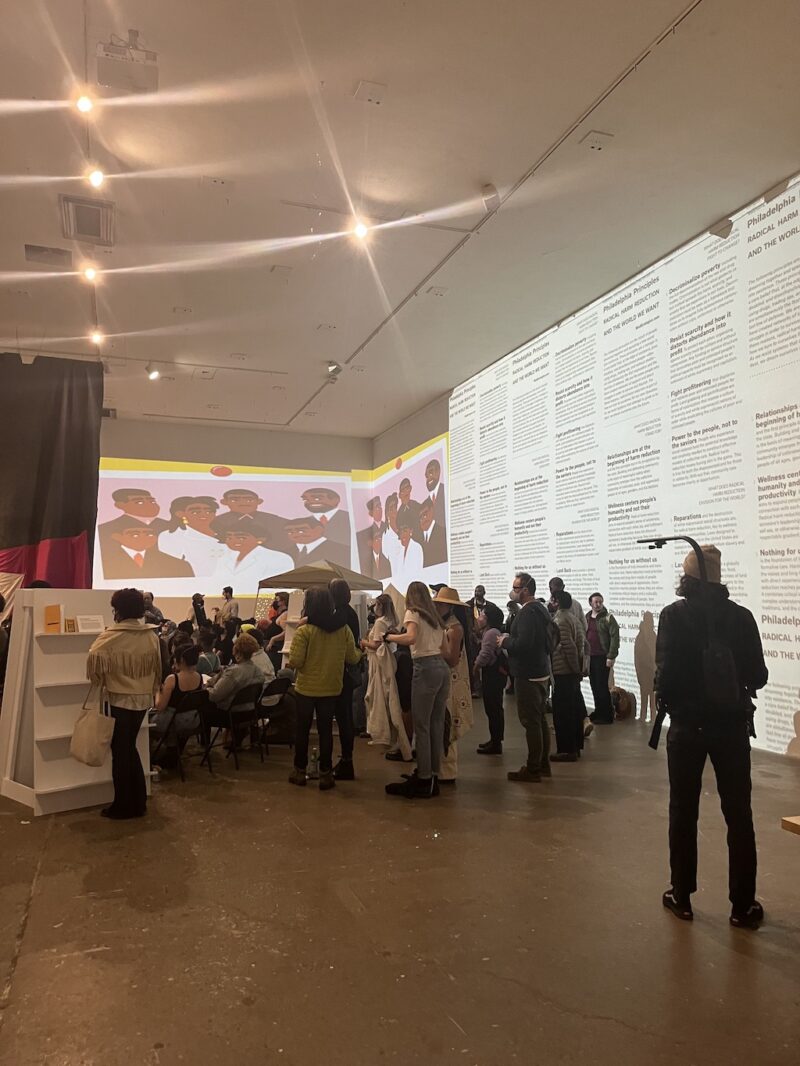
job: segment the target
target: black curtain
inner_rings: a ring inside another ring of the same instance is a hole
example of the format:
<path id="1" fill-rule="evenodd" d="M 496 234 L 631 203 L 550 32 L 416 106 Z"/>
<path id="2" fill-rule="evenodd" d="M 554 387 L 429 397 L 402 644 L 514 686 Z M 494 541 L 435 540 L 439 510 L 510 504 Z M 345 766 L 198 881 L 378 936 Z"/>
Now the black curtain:
<path id="1" fill-rule="evenodd" d="M 16 353 L 1 353 L 0 358 L 0 394 L 2 405 L 5 462 L 0 463 L 0 570 L 25 574 L 25 584 L 34 579 L 48 580 L 54 587 L 71 588 L 91 587 L 91 563 L 97 507 L 103 389 L 102 365 L 94 362 L 37 357 L 33 363 L 25 365 Z"/>

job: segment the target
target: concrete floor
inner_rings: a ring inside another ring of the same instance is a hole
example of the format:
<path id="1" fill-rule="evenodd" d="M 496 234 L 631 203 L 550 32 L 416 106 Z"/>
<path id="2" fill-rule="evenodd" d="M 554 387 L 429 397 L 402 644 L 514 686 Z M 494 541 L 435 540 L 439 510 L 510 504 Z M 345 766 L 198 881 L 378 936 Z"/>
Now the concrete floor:
<path id="1" fill-rule="evenodd" d="M 467 740 L 458 790 L 429 803 L 386 798 L 382 786 L 397 770 L 364 742 L 358 741 L 359 780 L 327 794 L 288 786 L 289 751 L 278 747 L 263 768 L 253 752 L 238 775 L 227 765 L 214 779 L 193 763 L 186 784 L 172 777 L 155 786 L 150 815 L 139 823 L 108 823 L 92 811 L 32 820 L 23 808 L 0 800 L 0 1062 L 5 1066 L 206 1066 L 248 1064 L 373 1066 L 377 1063 L 542 1064 L 785 1064 L 798 1062 L 800 978 L 800 839 L 779 829 L 780 815 L 800 812 L 800 763 L 756 755 L 754 776 L 763 899 L 769 922 L 756 934 L 728 927 L 724 831 L 715 795 L 706 796 L 702 820 L 701 880 L 694 925 L 683 925 L 661 909 L 660 895 L 667 883 L 665 762 L 645 745 L 646 727 L 630 722 L 596 730 L 582 763 L 556 767 L 553 782 L 528 786 L 507 784 L 504 772 L 521 764 L 522 742 L 515 722 L 502 760 L 472 754 L 485 732 L 478 707 L 478 725 Z"/>

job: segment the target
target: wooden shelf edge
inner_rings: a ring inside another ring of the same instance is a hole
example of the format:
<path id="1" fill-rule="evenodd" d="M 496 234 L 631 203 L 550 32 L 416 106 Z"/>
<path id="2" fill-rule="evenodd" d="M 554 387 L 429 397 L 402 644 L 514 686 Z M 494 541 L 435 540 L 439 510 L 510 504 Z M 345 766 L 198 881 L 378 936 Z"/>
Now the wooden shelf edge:
<path id="1" fill-rule="evenodd" d="M 81 680 L 74 680 L 51 682 L 41 682 L 34 685 L 35 689 L 40 690 L 45 689 L 65 687 L 76 687 L 82 685 L 88 685 L 91 683 L 86 679 Z"/>
<path id="2" fill-rule="evenodd" d="M 796 816 L 790 816 L 782 817 L 781 822 L 781 826 L 783 829 L 796 834 L 800 834 L 800 815 Z"/>
<path id="3" fill-rule="evenodd" d="M 49 637 L 79 637 L 98 636 L 99 634 L 95 632 L 53 632 L 39 631 L 34 634 L 36 638 Z"/>

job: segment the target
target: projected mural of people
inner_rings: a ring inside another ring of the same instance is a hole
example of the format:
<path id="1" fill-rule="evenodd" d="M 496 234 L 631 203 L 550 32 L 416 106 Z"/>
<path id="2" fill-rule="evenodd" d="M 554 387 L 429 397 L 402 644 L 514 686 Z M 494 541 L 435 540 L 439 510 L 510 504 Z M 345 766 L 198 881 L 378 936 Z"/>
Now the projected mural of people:
<path id="1" fill-rule="evenodd" d="M 148 489 L 137 488 L 120 488 L 112 492 L 112 500 L 115 508 L 122 512 L 119 516 L 99 525 L 97 531 L 104 572 L 110 577 L 106 565 L 107 558 L 112 565 L 114 561 L 118 561 L 118 542 L 113 540 L 112 534 L 126 528 L 131 517 L 137 519 L 140 524 L 152 529 L 157 535 L 168 526 L 167 521 L 159 517 L 160 507 L 158 502 Z"/>
<path id="2" fill-rule="evenodd" d="M 225 553 L 225 547 L 212 527 L 219 506 L 216 500 L 209 496 L 182 496 L 174 499 L 170 506 L 170 521 L 166 530 L 159 535 L 158 546 L 160 550 L 189 562 L 196 576 L 213 575 L 219 560 Z"/>
<path id="3" fill-rule="evenodd" d="M 285 526 L 285 532 L 294 547 L 294 561 L 297 566 L 326 561 L 350 568 L 350 547 L 328 540 L 325 529 L 318 519 L 308 516 L 288 521 Z"/>
<path id="4" fill-rule="evenodd" d="M 194 573 L 189 562 L 158 550 L 158 531 L 137 519 L 128 517 L 120 522 L 110 534 L 110 543 L 104 556 L 104 570 L 106 577 L 113 579 L 130 578 L 191 577 Z"/>
<path id="5" fill-rule="evenodd" d="M 318 520 L 323 528 L 326 539 L 331 542 L 347 547 L 347 566 L 350 565 L 351 526 L 349 514 L 340 508 L 341 500 L 339 493 L 328 487 L 318 487 L 305 490 L 301 497 L 306 510 Z"/>
<path id="6" fill-rule="evenodd" d="M 251 520 L 258 519 L 261 528 L 266 530 L 272 546 L 275 550 L 289 552 L 291 547 L 285 537 L 284 527 L 286 519 L 278 515 L 259 509 L 265 501 L 254 490 L 240 487 L 234 487 L 223 492 L 220 503 L 229 510 L 218 515 L 211 523 L 211 528 L 219 537 L 224 537 L 228 530 L 237 527 L 241 519 Z"/>
<path id="7" fill-rule="evenodd" d="M 239 524 L 226 530 L 224 537 L 225 552 L 218 562 L 213 581 L 222 586 L 231 585 L 240 595 L 257 595 L 260 580 L 275 574 L 282 573 L 292 569 L 294 564 L 291 556 L 271 547 L 269 526 L 257 517 L 243 516 Z"/>

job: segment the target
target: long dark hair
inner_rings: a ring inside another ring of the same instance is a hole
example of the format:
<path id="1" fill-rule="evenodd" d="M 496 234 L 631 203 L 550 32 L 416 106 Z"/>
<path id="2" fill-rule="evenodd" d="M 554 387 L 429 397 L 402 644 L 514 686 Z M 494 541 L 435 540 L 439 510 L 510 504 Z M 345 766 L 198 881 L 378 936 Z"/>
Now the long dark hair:
<path id="1" fill-rule="evenodd" d="M 502 630 L 504 622 L 504 616 L 502 611 L 499 606 L 491 602 L 486 602 L 482 610 L 489 628 L 493 628 L 498 630 Z"/>
<path id="2" fill-rule="evenodd" d="M 398 622 L 397 616 L 392 598 L 388 594 L 384 593 L 378 596 L 375 601 L 375 606 L 380 605 L 382 613 L 380 617 L 386 618 L 392 626 L 396 626 Z"/>
<path id="3" fill-rule="evenodd" d="M 324 586 L 312 586 L 306 590 L 304 605 L 304 612 L 309 624 L 317 626 L 324 629 L 329 630 L 334 621 L 333 616 L 334 610 L 333 601 L 329 589 Z"/>
<path id="4" fill-rule="evenodd" d="M 170 505 L 170 517 L 169 524 L 167 528 L 167 532 L 174 532 L 182 527 L 182 520 L 178 516 L 178 511 L 183 511 L 187 505 L 193 498 L 189 496 L 182 496 L 173 499 Z"/>
<path id="5" fill-rule="evenodd" d="M 433 603 L 428 586 L 424 583 L 419 581 L 412 581 L 408 586 L 406 596 L 406 608 L 417 613 L 422 619 L 435 629 L 442 629 L 443 625 L 437 610 Z"/>
<path id="6" fill-rule="evenodd" d="M 730 594 L 727 585 L 705 582 L 683 573 L 676 589 L 677 595 L 688 600 L 697 599 L 705 593 L 713 602 L 720 602 L 728 599 Z"/>

